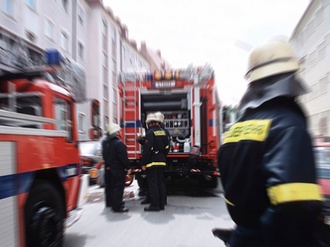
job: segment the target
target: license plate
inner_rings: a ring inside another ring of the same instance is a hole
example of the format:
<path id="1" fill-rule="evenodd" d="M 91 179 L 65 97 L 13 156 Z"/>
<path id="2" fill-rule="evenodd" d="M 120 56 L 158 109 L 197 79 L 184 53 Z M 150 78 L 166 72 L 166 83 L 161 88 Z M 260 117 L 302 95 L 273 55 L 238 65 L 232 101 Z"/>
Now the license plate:
<path id="1" fill-rule="evenodd" d="M 330 216 L 324 216 L 324 223 L 328 225 L 330 225 Z"/>

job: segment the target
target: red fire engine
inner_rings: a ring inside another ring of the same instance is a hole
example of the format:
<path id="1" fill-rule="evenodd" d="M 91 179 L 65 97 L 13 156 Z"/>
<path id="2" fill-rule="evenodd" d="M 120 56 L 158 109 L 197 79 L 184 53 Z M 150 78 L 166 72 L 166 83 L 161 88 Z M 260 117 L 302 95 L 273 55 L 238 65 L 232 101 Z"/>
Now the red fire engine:
<path id="1" fill-rule="evenodd" d="M 146 182 L 142 172 L 139 169 L 139 163 L 141 156 L 141 146 L 136 140 L 136 133 L 144 135 L 146 130 L 145 119 L 148 113 L 160 111 L 164 116 L 164 128 L 168 130 L 171 136 L 171 149 L 169 153 L 165 170 L 166 177 L 176 178 L 187 177 L 193 177 L 197 179 L 204 185 L 212 187 L 216 187 L 219 181 L 218 177 L 219 175 L 217 167 L 216 158 L 217 151 L 220 143 L 220 121 L 219 117 L 220 109 L 220 104 L 214 79 L 214 70 L 209 66 L 202 67 L 192 67 L 185 69 L 174 71 L 168 71 L 143 74 L 132 73 L 128 74 L 122 74 L 119 89 L 121 100 L 121 124 L 123 128 L 124 141 L 127 146 L 131 166 L 135 168 L 135 176 L 140 187 L 146 186 Z"/>
<path id="2" fill-rule="evenodd" d="M 0 156 L 1 163 L 0 170 L 0 209 L 1 213 L 0 246 L 59 246 L 62 242 L 65 227 L 71 226 L 81 215 L 81 207 L 87 199 L 88 175 L 82 175 L 80 169 L 80 162 L 78 146 L 78 135 L 75 103 L 71 94 L 62 87 L 48 81 L 49 75 L 43 71 L 31 71 L 27 72 L 21 72 L 1 73 L 0 78 Z M 95 131 L 90 129 L 91 137 L 96 137 L 100 132 L 98 126 L 94 124 Z M 97 109 L 94 114 L 99 114 Z"/>

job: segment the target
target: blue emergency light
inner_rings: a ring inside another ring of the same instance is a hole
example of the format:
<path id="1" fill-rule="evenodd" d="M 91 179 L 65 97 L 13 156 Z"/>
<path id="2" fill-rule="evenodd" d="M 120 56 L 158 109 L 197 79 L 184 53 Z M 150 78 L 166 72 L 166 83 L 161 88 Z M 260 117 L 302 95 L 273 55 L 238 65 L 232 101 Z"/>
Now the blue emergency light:
<path id="1" fill-rule="evenodd" d="M 62 57 L 59 51 L 55 49 L 48 49 L 50 50 L 46 50 L 46 61 L 48 65 L 60 65 L 60 64 L 62 61 Z"/>

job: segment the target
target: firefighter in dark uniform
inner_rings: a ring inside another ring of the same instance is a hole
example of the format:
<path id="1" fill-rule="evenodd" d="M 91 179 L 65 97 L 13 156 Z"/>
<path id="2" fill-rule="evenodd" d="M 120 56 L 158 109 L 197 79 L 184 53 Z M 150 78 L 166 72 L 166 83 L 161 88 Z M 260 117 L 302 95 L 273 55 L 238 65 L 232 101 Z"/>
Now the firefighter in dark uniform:
<path id="1" fill-rule="evenodd" d="M 121 136 L 121 130 L 119 125 L 113 123 L 108 126 L 108 136 L 106 140 L 102 144 L 102 152 L 105 163 L 105 185 L 106 207 L 112 207 L 112 211 L 121 213 L 129 211 L 124 205 L 123 196 L 125 185 L 125 179 L 127 174 L 130 174 L 131 171 L 129 166 L 129 162 L 126 145 L 120 140 Z"/>
<path id="2" fill-rule="evenodd" d="M 148 187 L 148 190 L 150 198 L 150 205 L 144 208 L 145 211 L 155 211 L 164 210 L 164 199 L 165 195 L 164 184 L 164 178 L 163 170 L 166 164 L 166 156 L 168 152 L 169 147 L 169 143 L 168 138 L 165 131 L 159 126 L 158 120 L 154 114 L 150 113 L 147 117 L 146 122 L 148 129 L 145 138 L 145 142 L 143 146 L 142 156 L 141 160 L 141 164 L 142 170 L 146 171 Z"/>
<path id="3" fill-rule="evenodd" d="M 297 102 L 297 97 L 307 92 L 297 74 L 299 64 L 292 47 L 286 41 L 275 38 L 253 49 L 249 58 L 249 65 L 246 77 L 249 84 L 247 90 L 241 100 L 240 105 L 243 115 L 228 131 L 218 152 L 218 162 L 225 195 L 226 204 L 231 217 L 236 224 L 236 228 L 230 236 L 229 243 L 231 247 L 251 246 L 256 247 L 306 247 L 319 246 L 315 230 L 323 199 L 316 181 L 316 172 L 311 139 L 308 133 L 305 114 Z M 212 230 L 215 236 L 223 236 L 222 229 L 217 228 Z"/>
<path id="4" fill-rule="evenodd" d="M 169 142 L 170 144 L 170 139 L 171 137 L 168 131 L 168 130 L 165 129 L 164 122 L 164 115 L 160 112 L 156 112 L 155 115 L 156 118 L 159 124 L 159 125 L 165 132 Z M 141 201 L 141 204 L 150 204 L 150 196 L 148 190 L 148 188 L 146 188 L 146 195 L 145 199 Z M 140 134 L 137 134 L 136 140 L 143 146 L 145 143 L 145 136 L 141 136 Z M 166 206 L 167 202 L 167 198 L 166 181 L 165 176 L 162 178 L 164 179 L 163 184 L 164 182 L 164 192 L 165 196 L 164 203 Z M 169 151 L 169 148 L 168 147 L 166 155 L 166 157 Z M 163 169 L 164 170 L 165 166 Z"/>

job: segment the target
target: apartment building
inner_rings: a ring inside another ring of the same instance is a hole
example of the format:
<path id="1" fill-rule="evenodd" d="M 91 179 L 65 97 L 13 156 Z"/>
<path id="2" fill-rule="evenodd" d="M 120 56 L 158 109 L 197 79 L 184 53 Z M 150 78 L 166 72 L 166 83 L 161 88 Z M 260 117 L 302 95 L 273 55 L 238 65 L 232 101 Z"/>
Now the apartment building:
<path id="1" fill-rule="evenodd" d="M 19 63 L 25 62 L 25 66 L 37 66 L 41 64 L 45 49 L 58 49 L 65 60 L 68 68 L 76 76 L 68 78 L 64 78 L 77 100 L 82 100 L 88 98 L 95 98 L 101 101 L 101 126 L 105 127 L 110 122 L 119 122 L 119 107 L 117 85 L 121 72 L 137 72 L 150 71 L 150 62 L 140 52 L 135 41 L 128 38 L 128 28 L 122 24 L 119 18 L 115 16 L 110 8 L 104 6 L 101 0 L 49 0 L 45 1 L 37 0 L 2 0 L 0 7 L 0 71 L 8 71 L 19 68 Z"/>
<path id="2" fill-rule="evenodd" d="M 301 75 L 312 92 L 300 98 L 306 107 L 311 134 L 315 137 L 330 137 L 330 53 L 330 0 L 312 0 L 306 10 L 293 32 L 290 40 L 296 49 L 301 61 L 302 66 Z"/>

